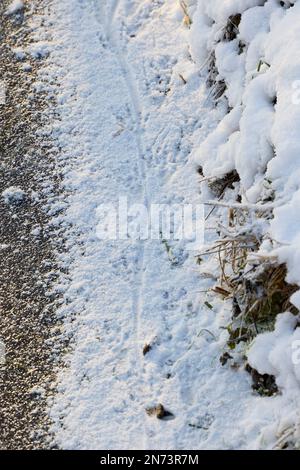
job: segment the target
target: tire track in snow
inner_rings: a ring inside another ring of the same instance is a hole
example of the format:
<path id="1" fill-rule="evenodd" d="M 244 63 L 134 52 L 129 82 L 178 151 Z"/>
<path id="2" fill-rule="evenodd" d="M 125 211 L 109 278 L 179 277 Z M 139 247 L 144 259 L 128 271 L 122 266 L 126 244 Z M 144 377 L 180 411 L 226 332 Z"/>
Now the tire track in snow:
<path id="1" fill-rule="evenodd" d="M 126 55 L 121 52 L 119 42 L 114 33 L 114 21 L 121 4 L 120 0 L 115 0 L 111 9 L 109 25 L 106 31 L 107 38 L 111 45 L 116 55 L 126 83 L 131 103 L 131 109 L 138 152 L 138 158 L 139 178 L 142 190 L 140 202 L 149 209 L 149 199 L 147 179 L 147 173 L 144 158 L 145 152 L 142 137 L 143 132 L 141 122 L 141 118 L 142 114 L 137 85 L 131 69 L 130 65 L 126 59 Z M 133 293 L 133 312 L 134 326 L 135 346 L 132 359 L 132 365 L 136 365 L 136 359 L 138 360 L 139 370 L 137 374 L 137 378 L 139 382 L 140 393 L 142 401 L 141 405 L 143 408 L 142 412 L 144 413 L 145 401 L 143 398 L 147 385 L 144 380 L 144 366 L 141 353 L 142 349 L 140 329 L 144 305 L 143 294 L 145 287 L 145 276 L 146 272 L 145 253 L 147 241 L 137 241 L 137 247 L 138 261 L 136 277 L 134 282 L 135 286 Z M 145 420 L 142 419 L 142 427 L 143 431 L 142 442 L 142 449 L 147 448 L 147 436 L 145 430 Z"/>
<path id="2" fill-rule="evenodd" d="M 131 116 L 134 127 L 134 133 L 136 140 L 138 155 L 137 161 L 139 173 L 139 183 L 142 190 L 140 203 L 149 208 L 150 201 L 147 180 L 147 174 L 144 157 L 145 153 L 142 136 L 143 132 L 141 120 L 142 112 L 136 81 L 133 75 L 130 65 L 126 59 L 125 53 L 122 53 L 116 34 L 118 33 L 115 19 L 121 6 L 120 0 L 114 0 L 107 13 L 107 18 L 104 19 L 106 39 L 112 51 L 116 57 L 127 87 L 130 101 Z M 145 280 L 146 268 L 145 255 L 147 240 L 143 241 L 137 241 L 137 257 L 138 259 L 137 270 L 134 283 L 133 298 L 134 344 L 135 346 L 132 352 L 131 365 L 136 368 L 138 360 L 138 371 L 136 375 L 138 383 L 137 388 L 140 389 L 141 403 L 141 410 L 144 414 L 146 405 L 144 397 L 147 384 L 144 379 L 144 366 L 142 358 L 142 339 L 140 333 L 140 328 L 144 305 L 143 298 L 143 293 L 145 289 Z M 147 438 L 145 430 L 145 420 L 142 419 L 142 429 L 144 430 L 141 448 L 143 449 L 147 448 Z M 101 22 L 102 11 L 98 11 L 97 20 Z M 96 9 L 101 8 L 100 3 L 96 0 L 95 5 Z"/>

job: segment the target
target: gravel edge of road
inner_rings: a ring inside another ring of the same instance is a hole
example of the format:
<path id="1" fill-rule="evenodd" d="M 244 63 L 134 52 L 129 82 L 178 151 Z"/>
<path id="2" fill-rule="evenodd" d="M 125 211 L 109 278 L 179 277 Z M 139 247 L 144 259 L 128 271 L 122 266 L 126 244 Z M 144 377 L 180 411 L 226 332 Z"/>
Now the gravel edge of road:
<path id="1" fill-rule="evenodd" d="M 43 29 L 43 15 L 50 2 L 43 0 L 25 1 L 25 9 L 10 16 L 4 15 L 10 0 L 4 0 L 0 7 L 1 30 L 0 53 L 0 78 L 5 87 L 6 95 L 5 103 L 0 106 L 0 226 L 0 339 L 5 347 L 5 363 L 0 366 L 0 449 L 38 449 L 51 448 L 50 421 L 47 415 L 47 401 L 55 392 L 55 378 L 61 351 L 67 346 L 61 338 L 61 322 L 56 315 L 56 310 L 61 301 L 62 293 L 53 288 L 68 271 L 58 260 L 57 252 L 65 253 L 64 228 L 52 223 L 61 210 L 58 203 L 63 196 L 62 179 L 59 169 L 58 158 L 59 151 L 47 129 L 49 117 L 55 119 L 55 102 L 49 98 L 49 93 L 39 87 L 39 70 L 43 67 L 46 57 L 27 53 L 34 40 L 32 36 L 37 27 Z M 13 189 L 5 199 L 2 193 L 9 188 L 20 188 L 22 197 L 17 199 Z"/>

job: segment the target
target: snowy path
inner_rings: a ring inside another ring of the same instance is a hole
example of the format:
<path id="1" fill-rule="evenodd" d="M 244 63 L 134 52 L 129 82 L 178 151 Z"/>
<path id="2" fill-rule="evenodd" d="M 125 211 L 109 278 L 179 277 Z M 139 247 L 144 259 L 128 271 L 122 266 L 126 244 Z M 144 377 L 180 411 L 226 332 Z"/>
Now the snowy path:
<path id="1" fill-rule="evenodd" d="M 48 72 L 60 80 L 59 98 L 61 119 L 56 130 L 67 166 L 66 185 L 72 192 L 65 221 L 73 224 L 75 237 L 70 242 L 72 281 L 68 287 L 61 313 L 66 317 L 65 334 L 72 336 L 72 350 L 68 357 L 68 367 L 59 375 L 59 392 L 50 408 L 57 444 L 64 448 L 132 449 L 149 448 L 181 449 L 247 447 L 255 441 L 260 424 L 252 423 L 245 434 L 243 420 L 245 411 L 257 399 L 252 396 L 247 375 L 242 371 L 233 372 L 220 366 L 219 359 L 224 341 L 220 327 L 228 312 L 217 299 L 211 311 L 204 305 L 205 297 L 200 292 L 209 287 L 209 281 L 199 277 L 193 254 L 189 256 L 184 243 L 172 245 L 172 257 L 161 240 L 131 241 L 126 240 L 104 241 L 97 238 L 100 204 L 118 204 L 119 197 L 128 197 L 128 204 L 139 203 L 149 208 L 151 203 L 197 202 L 196 174 L 188 159 L 193 139 L 205 136 L 216 111 L 212 111 L 208 120 L 208 110 L 200 106 L 205 101 L 199 76 L 187 53 L 185 33 L 172 2 L 152 2 L 124 1 L 63 2 L 54 0 L 52 13 L 56 44 L 53 49 Z M 144 409 L 161 403 L 175 415 L 173 420 L 161 421 L 147 415 Z M 145 357 L 142 352 L 146 342 L 154 346 Z M 188 77 L 186 87 L 178 74 Z M 216 318 L 215 311 L 224 309 L 224 314 Z"/>
<path id="2" fill-rule="evenodd" d="M 145 166 L 145 153 L 143 141 L 143 132 L 141 118 L 142 113 L 139 95 L 133 74 L 127 61 L 124 57 L 118 43 L 115 30 L 115 17 L 117 13 L 119 4 L 118 0 L 114 1 L 111 5 L 105 5 L 106 11 L 102 4 L 96 0 L 95 5 L 96 18 L 99 22 L 100 28 L 104 28 L 107 45 L 112 54 L 117 60 L 117 71 L 116 75 L 122 80 L 127 90 L 127 100 L 123 107 L 127 107 L 130 114 L 129 118 L 131 121 L 131 134 L 127 137 L 135 142 L 135 157 L 132 161 L 128 160 L 128 168 L 123 170 L 126 174 L 134 172 L 136 167 L 138 168 L 135 185 L 137 185 L 137 197 L 134 198 L 135 202 L 143 205 L 148 208 L 149 206 L 149 195 L 147 170 Z M 146 240 L 143 244 L 138 240 L 133 248 L 133 253 L 135 266 L 134 273 L 131 280 L 132 308 L 132 312 L 128 320 L 132 323 L 130 338 L 131 344 L 129 348 L 129 362 L 127 366 L 128 370 L 134 369 L 133 384 L 130 388 L 135 391 L 136 396 L 131 394 L 133 401 L 137 401 L 136 406 L 138 410 L 142 409 L 144 401 L 143 396 L 147 386 L 143 378 L 142 345 L 142 341 L 140 330 L 144 306 L 145 274 L 147 261 L 145 253 L 145 248 Z M 144 448 L 147 444 L 144 427 L 144 420 L 139 412 L 136 424 L 140 430 L 140 444 L 136 443 L 139 448 Z M 121 148 L 117 153 L 122 152 Z"/>

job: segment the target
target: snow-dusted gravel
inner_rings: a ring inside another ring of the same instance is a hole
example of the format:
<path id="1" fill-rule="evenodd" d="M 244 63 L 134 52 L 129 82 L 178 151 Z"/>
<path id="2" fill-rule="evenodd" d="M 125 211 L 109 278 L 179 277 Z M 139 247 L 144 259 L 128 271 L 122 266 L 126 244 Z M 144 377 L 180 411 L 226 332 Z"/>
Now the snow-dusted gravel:
<path id="1" fill-rule="evenodd" d="M 55 377 L 53 344 L 49 342 L 59 330 L 58 321 L 55 315 L 54 297 L 49 290 L 57 275 L 57 265 L 55 259 L 55 249 L 59 245 L 55 232 L 50 226 L 46 208 L 59 194 L 59 177 L 55 168 L 55 152 L 48 137 L 43 134 L 43 114 L 48 107 L 48 100 L 36 90 L 37 71 L 42 65 L 42 60 L 36 60 L 29 56 L 20 61 L 13 51 L 22 49 L 25 44 L 30 44 L 31 21 L 42 12 L 42 2 L 38 1 L 23 13 L 6 17 L 4 13 L 11 2 L 2 0 L 0 7 L 1 29 L 0 79 L 7 89 L 0 106 L 0 295 L 0 340 L 5 348 L 5 363 L 0 365 L 0 449 L 29 449 L 45 447 L 49 429 L 49 419 L 45 411 L 45 396 Z"/>

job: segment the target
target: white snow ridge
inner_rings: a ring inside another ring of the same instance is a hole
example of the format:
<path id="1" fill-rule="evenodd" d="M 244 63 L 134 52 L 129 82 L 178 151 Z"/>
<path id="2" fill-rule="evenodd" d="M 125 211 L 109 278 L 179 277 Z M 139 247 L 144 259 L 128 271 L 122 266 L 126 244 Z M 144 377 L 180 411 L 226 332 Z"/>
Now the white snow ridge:
<path id="1" fill-rule="evenodd" d="M 46 50 L 46 54 L 31 54 L 32 60 L 45 60 L 37 86 L 55 96 L 55 113 L 50 113 L 44 132 L 50 134 L 59 152 L 59 166 L 65 190 L 61 207 L 66 209 L 53 216 L 53 223 L 65 229 L 66 253 L 56 255 L 68 269 L 57 287 L 63 294 L 58 316 L 63 322 L 63 335 L 68 342 L 57 376 L 56 391 L 48 400 L 48 412 L 51 422 L 51 444 L 63 449 L 179 449 L 298 449 L 300 445 L 300 99 L 300 1 L 256 0 L 115 0 L 52 0 L 50 9 L 31 25 L 35 44 L 25 51 Z M 190 232 L 195 218 L 191 218 L 186 238 L 171 220 L 170 238 L 153 224 L 153 206 L 185 208 L 204 208 L 204 240 L 197 244 Z M 1 194 L 7 203 L 21 194 L 16 190 Z M 19 11 L 23 2 L 13 2 L 8 12 Z"/>
<path id="2" fill-rule="evenodd" d="M 21 0 L 13 0 L 7 9 L 5 13 L 7 14 L 5 15 L 13 15 L 20 12 L 24 9 L 24 2 Z"/>

